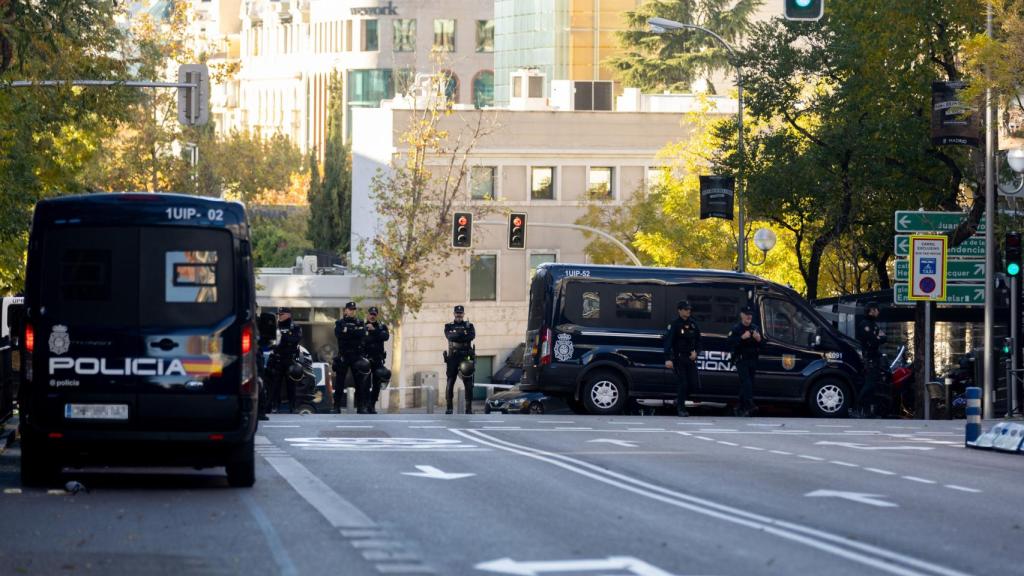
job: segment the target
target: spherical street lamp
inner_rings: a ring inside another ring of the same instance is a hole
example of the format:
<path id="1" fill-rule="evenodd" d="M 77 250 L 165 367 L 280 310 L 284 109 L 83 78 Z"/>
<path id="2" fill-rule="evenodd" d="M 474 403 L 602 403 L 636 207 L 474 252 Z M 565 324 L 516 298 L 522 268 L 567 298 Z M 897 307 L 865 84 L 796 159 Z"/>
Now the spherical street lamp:
<path id="1" fill-rule="evenodd" d="M 767 257 L 767 252 L 773 249 L 777 242 L 777 236 L 773 230 L 766 228 L 761 228 L 756 231 L 753 236 L 755 245 L 762 253 L 762 259 L 758 262 L 750 262 L 753 266 L 758 266 L 764 263 Z"/>

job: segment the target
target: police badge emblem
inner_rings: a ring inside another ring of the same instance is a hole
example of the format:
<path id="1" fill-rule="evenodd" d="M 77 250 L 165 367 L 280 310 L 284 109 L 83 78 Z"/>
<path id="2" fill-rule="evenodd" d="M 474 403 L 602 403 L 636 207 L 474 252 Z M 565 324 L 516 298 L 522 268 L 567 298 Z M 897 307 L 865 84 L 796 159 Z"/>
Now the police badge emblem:
<path id="1" fill-rule="evenodd" d="M 782 357 L 782 364 L 783 368 L 787 370 L 791 370 L 795 368 L 796 362 L 796 355 L 783 354 Z"/>
<path id="2" fill-rule="evenodd" d="M 70 339 L 66 326 L 60 325 L 55 325 L 48 341 L 50 352 L 55 355 L 62 355 L 68 351 L 70 344 Z"/>
<path id="3" fill-rule="evenodd" d="M 570 360 L 573 356 L 574 352 L 574 345 L 573 345 L 570 334 L 563 333 L 558 335 L 557 341 L 555 342 L 553 351 L 555 357 L 558 361 L 563 362 Z"/>

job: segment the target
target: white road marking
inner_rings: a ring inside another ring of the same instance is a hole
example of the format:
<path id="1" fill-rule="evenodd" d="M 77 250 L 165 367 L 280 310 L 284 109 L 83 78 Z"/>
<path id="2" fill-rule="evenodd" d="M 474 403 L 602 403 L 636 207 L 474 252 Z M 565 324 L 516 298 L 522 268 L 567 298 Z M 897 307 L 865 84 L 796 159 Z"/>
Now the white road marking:
<path id="1" fill-rule="evenodd" d="M 764 450 L 766 449 L 757 447 L 751 446 L 743 446 L 744 449 L 755 451 L 766 451 Z"/>
<path id="2" fill-rule="evenodd" d="M 260 435 L 256 435 L 254 438 L 254 446 L 268 445 L 272 445 L 272 443 L 267 437 Z"/>
<path id="3" fill-rule="evenodd" d="M 983 490 L 956 485 L 950 484 L 946 484 L 945 487 L 951 489 L 964 492 L 975 493 L 981 493 Z"/>
<path id="4" fill-rule="evenodd" d="M 4 494 L 14 495 L 21 494 L 22 494 L 22 489 L 20 488 L 8 488 L 4 489 Z"/>
<path id="5" fill-rule="evenodd" d="M 830 463 L 842 466 L 855 468 L 859 468 L 860 466 L 856 464 L 835 460 L 831 460 Z"/>
<path id="6" fill-rule="evenodd" d="M 484 426 L 483 429 L 492 430 L 519 430 L 523 428 L 517 426 Z"/>
<path id="7" fill-rule="evenodd" d="M 556 427 L 555 430 L 558 431 L 588 431 L 593 430 L 593 428 L 587 427 Z"/>
<path id="8" fill-rule="evenodd" d="M 875 494 L 852 492 L 829 490 L 818 490 L 805 494 L 805 497 L 830 498 L 838 498 L 877 507 L 898 507 L 898 504 L 883 500 L 884 496 Z"/>
<path id="9" fill-rule="evenodd" d="M 665 428 L 628 428 L 627 431 L 642 432 L 656 432 L 665 431 Z"/>
<path id="10" fill-rule="evenodd" d="M 770 450 L 769 452 L 775 454 L 788 456 L 793 454 L 790 452 L 779 450 Z"/>
<path id="11" fill-rule="evenodd" d="M 938 482 L 931 480 L 922 478 L 914 476 L 900 476 L 904 479 L 915 482 L 926 484 L 935 484 Z"/>
<path id="12" fill-rule="evenodd" d="M 801 458 L 814 461 L 823 461 L 826 459 L 818 457 L 809 455 L 798 455 L 799 458 Z"/>
<path id="13" fill-rule="evenodd" d="M 706 441 L 714 441 L 714 439 L 709 437 L 701 436 L 696 436 L 696 438 Z"/>
<path id="14" fill-rule="evenodd" d="M 929 451 L 935 448 L 924 446 L 907 446 L 903 445 L 891 446 L 874 446 L 850 442 L 818 441 L 814 445 L 825 446 L 836 446 L 859 450 L 872 451 L 879 451 L 883 450 L 894 451 Z"/>
<path id="15" fill-rule="evenodd" d="M 410 426 L 407 428 L 414 429 L 446 429 L 446 426 L 438 425 L 421 425 L 419 426 Z"/>
<path id="16" fill-rule="evenodd" d="M 826 424 L 825 424 L 817 424 L 816 427 L 823 428 L 853 428 L 853 426 L 851 425 Z"/>
<path id="17" fill-rule="evenodd" d="M 456 451 L 480 451 L 480 447 L 473 444 L 466 444 L 454 439 L 422 438 L 366 438 L 309 437 L 305 438 L 289 438 L 285 439 L 293 446 L 305 450 L 400 452 L 406 451 L 423 452 Z"/>
<path id="18" fill-rule="evenodd" d="M 432 574 L 436 572 L 433 569 L 427 566 L 419 564 L 377 564 L 375 567 L 378 572 L 382 574 Z"/>
<path id="19" fill-rule="evenodd" d="M 679 492 L 600 467 L 584 461 L 504 441 L 479 431 L 465 430 L 450 430 L 455 434 L 475 441 L 481 444 L 548 463 L 568 471 L 646 498 L 666 503 L 673 506 L 772 535 L 895 575 L 906 576 L 940 575 L 945 576 L 968 576 L 960 571 L 823 530 L 750 512 L 706 499 Z"/>
<path id="20" fill-rule="evenodd" d="M 350 429 L 365 429 L 374 428 L 374 425 L 336 425 L 335 428 Z"/>
<path id="21" fill-rule="evenodd" d="M 265 424 L 258 426 L 261 428 L 300 428 L 300 426 L 298 425 L 276 425 Z"/>
<path id="22" fill-rule="evenodd" d="M 460 479 L 475 476 L 475 473 L 447 473 L 435 467 L 426 465 L 417 465 L 416 468 L 421 472 L 402 472 L 403 475 L 433 479 L 448 480 Z"/>
<path id="23" fill-rule="evenodd" d="M 866 467 L 865 470 L 871 472 L 883 475 L 887 475 L 889 476 L 896 475 L 896 473 L 891 471 L 875 468 L 870 467 Z"/>
<path id="24" fill-rule="evenodd" d="M 734 433 L 739 431 L 735 429 L 728 429 L 708 428 L 698 430 L 698 432 L 707 433 L 725 433 L 732 432 Z"/>
<path id="25" fill-rule="evenodd" d="M 622 573 L 633 576 L 673 576 L 673 575 L 644 561 L 631 557 L 611 557 L 604 559 L 520 562 L 507 557 L 500 559 L 482 563 L 475 566 L 477 570 L 501 574 L 524 576 L 535 576 L 546 573 L 584 572 L 590 574 L 610 572 Z"/>
<path id="26" fill-rule="evenodd" d="M 47 490 L 47 495 L 64 495 L 68 493 L 64 490 L 56 489 L 51 489 Z"/>
<path id="27" fill-rule="evenodd" d="M 717 443 L 724 445 L 731 446 L 736 447 L 734 446 L 739 446 L 739 444 L 731 442 L 723 441 L 717 441 Z"/>
<path id="28" fill-rule="evenodd" d="M 546 424 L 575 424 L 575 421 L 550 420 L 543 420 L 539 419 L 535 422 Z"/>
<path id="29" fill-rule="evenodd" d="M 377 525 L 360 510 L 339 495 L 329 486 L 317 477 L 298 461 L 289 456 L 269 456 L 264 459 L 291 485 L 293 489 L 326 519 L 334 528 L 371 528 Z"/>
<path id="30" fill-rule="evenodd" d="M 636 443 L 629 441 L 610 439 L 595 439 L 593 440 L 589 440 L 588 443 L 604 443 L 611 444 L 627 448 L 635 448 L 638 446 Z"/>

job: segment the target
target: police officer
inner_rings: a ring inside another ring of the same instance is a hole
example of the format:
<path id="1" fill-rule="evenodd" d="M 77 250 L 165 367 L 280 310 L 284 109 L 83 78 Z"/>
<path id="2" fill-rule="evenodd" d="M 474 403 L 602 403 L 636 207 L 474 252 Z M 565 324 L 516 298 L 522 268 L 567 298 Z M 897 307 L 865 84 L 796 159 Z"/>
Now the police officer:
<path id="1" fill-rule="evenodd" d="M 864 317 L 858 322 L 857 337 L 862 346 L 864 362 L 864 381 L 858 397 L 858 407 L 850 414 L 855 417 L 870 417 L 874 415 L 875 401 L 880 371 L 881 359 L 880 347 L 885 341 L 886 335 L 878 326 L 877 319 L 880 313 L 879 303 L 872 301 L 867 303 Z"/>
<path id="2" fill-rule="evenodd" d="M 369 362 L 364 358 L 363 341 L 366 335 L 366 328 L 364 322 L 356 317 L 357 306 L 355 302 L 348 302 L 343 311 L 343 317 L 336 322 L 334 331 L 338 344 L 338 356 L 334 357 L 333 366 L 336 375 L 334 391 L 334 413 L 340 413 L 345 391 L 345 377 L 351 371 L 355 388 L 355 402 L 358 414 L 366 414 L 366 407 L 369 397 Z"/>
<path id="3" fill-rule="evenodd" d="M 475 369 L 473 341 L 475 337 L 475 328 L 472 323 L 465 321 L 465 315 L 464 306 L 457 304 L 454 308 L 454 321 L 446 324 L 444 328 L 445 335 L 448 341 L 448 350 L 443 354 L 446 365 L 447 386 L 446 391 L 446 414 L 453 414 L 453 397 L 456 378 L 461 377 L 466 392 L 465 405 L 467 414 L 472 414 L 472 398 L 474 382 L 473 377 Z"/>
<path id="4" fill-rule="evenodd" d="M 269 420 L 267 414 L 270 408 L 270 401 L 268 389 L 268 369 L 266 363 L 267 357 L 265 353 L 272 351 L 277 334 L 276 318 L 274 314 L 267 312 L 259 315 L 257 346 L 257 372 L 259 385 L 258 404 L 258 420 Z"/>
<path id="5" fill-rule="evenodd" d="M 677 400 L 677 414 L 681 417 L 689 416 L 685 406 L 688 390 L 698 386 L 698 375 L 696 363 L 697 357 L 701 349 L 701 333 L 696 323 L 691 317 L 691 306 L 688 301 L 682 300 L 677 303 L 678 318 L 674 319 L 667 329 L 665 341 L 665 367 L 674 371 L 678 385 Z"/>
<path id="6" fill-rule="evenodd" d="M 749 307 L 745 307 L 740 313 L 740 322 L 731 329 L 728 338 L 732 351 L 732 359 L 738 373 L 740 382 L 739 401 L 736 411 L 736 416 L 751 416 L 756 413 L 757 408 L 753 401 L 753 390 L 759 355 L 759 350 L 763 337 L 760 327 L 753 323 L 753 310 Z"/>
<path id="7" fill-rule="evenodd" d="M 285 307 L 278 310 L 278 328 L 280 335 L 278 342 L 273 348 L 272 353 L 268 361 L 267 372 L 269 382 L 270 406 L 270 412 L 278 411 L 280 401 L 281 385 L 285 383 L 290 412 L 294 411 L 296 398 L 295 380 L 288 377 L 298 355 L 298 348 L 303 337 L 303 332 L 301 326 L 293 324 L 291 310 Z"/>
<path id="8" fill-rule="evenodd" d="M 364 339 L 364 349 L 370 366 L 369 389 L 369 398 L 366 404 L 366 411 L 371 414 L 376 414 L 375 406 L 378 400 L 382 388 L 387 386 L 390 380 L 391 373 L 385 366 L 386 353 L 384 343 L 389 340 L 390 335 L 387 325 L 379 319 L 379 309 L 375 306 L 371 306 L 368 310 L 368 316 L 365 324 L 366 332 Z"/>

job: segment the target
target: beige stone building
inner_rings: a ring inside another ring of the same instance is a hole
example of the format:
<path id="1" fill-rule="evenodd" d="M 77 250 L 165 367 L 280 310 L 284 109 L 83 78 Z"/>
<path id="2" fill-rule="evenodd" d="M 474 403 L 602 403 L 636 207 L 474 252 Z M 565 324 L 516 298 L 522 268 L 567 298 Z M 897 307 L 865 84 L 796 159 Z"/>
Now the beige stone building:
<path id="1" fill-rule="evenodd" d="M 689 137 L 693 127 L 683 124 L 684 114 L 699 104 L 692 96 L 645 96 L 629 90 L 619 101 L 617 112 L 536 110 L 540 105 L 513 101 L 513 108 L 487 112 L 497 115 L 498 128 L 480 141 L 471 155 L 471 173 L 462 192 L 462 209 L 487 214 L 482 221 L 496 221 L 499 225 L 474 224 L 473 249 L 458 253 L 445 270 L 439 270 L 420 314 L 406 319 L 403 377 L 409 380 L 415 372 L 438 372 L 443 379 L 441 352 L 446 346 L 441 326 L 450 320 L 454 304 L 465 304 L 468 318 L 476 325 L 480 375 L 490 374 L 525 337 L 528 285 L 534 268 L 544 262 L 586 263 L 586 240 L 580 231 L 544 227 L 540 224 L 572 224 L 586 212 L 589 203 L 620 204 L 648 183 L 659 167 L 658 153 L 666 144 Z M 385 103 L 381 108 L 359 110 L 354 114 L 353 165 L 353 246 L 373 235 L 381 224 L 368 194 L 371 179 L 380 170 L 388 170 L 389 160 L 404 151 L 399 138 L 413 112 L 397 103 Z M 528 214 L 526 250 L 507 250 L 507 213 L 524 211 Z M 478 110 L 459 110 L 442 126 L 455 134 Z M 734 113 L 735 101 L 717 99 L 721 113 Z M 603 200 L 589 199 L 601 191 Z"/>

